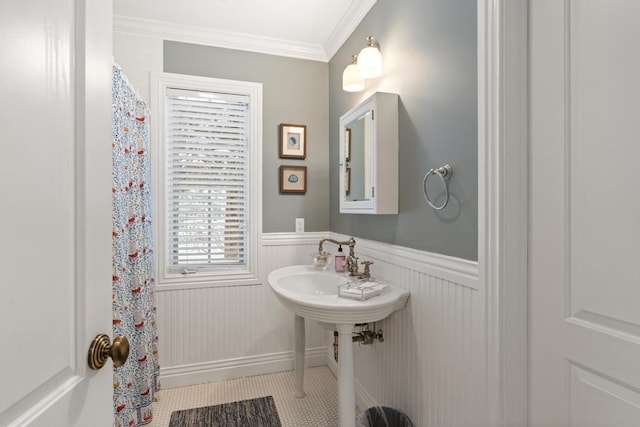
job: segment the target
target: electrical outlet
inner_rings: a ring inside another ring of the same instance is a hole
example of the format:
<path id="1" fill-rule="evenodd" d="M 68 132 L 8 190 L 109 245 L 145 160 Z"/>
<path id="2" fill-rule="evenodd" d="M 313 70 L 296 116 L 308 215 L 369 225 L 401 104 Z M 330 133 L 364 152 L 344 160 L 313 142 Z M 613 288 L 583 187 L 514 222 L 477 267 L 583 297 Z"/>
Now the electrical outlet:
<path id="1" fill-rule="evenodd" d="M 295 227 L 295 232 L 298 233 L 303 233 L 304 231 L 304 218 L 296 218 Z"/>

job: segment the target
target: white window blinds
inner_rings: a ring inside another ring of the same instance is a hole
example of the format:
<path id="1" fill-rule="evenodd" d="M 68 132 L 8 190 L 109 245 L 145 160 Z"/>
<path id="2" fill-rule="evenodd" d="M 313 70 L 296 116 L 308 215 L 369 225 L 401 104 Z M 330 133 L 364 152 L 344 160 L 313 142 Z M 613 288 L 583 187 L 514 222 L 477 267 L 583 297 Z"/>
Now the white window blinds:
<path id="1" fill-rule="evenodd" d="M 174 271 L 189 271 L 194 268 L 200 268 L 244 266 L 247 262 L 248 232 L 247 227 L 249 122 L 248 118 L 249 96 L 166 88 L 166 155 L 167 201 L 166 212 L 168 268 Z"/>

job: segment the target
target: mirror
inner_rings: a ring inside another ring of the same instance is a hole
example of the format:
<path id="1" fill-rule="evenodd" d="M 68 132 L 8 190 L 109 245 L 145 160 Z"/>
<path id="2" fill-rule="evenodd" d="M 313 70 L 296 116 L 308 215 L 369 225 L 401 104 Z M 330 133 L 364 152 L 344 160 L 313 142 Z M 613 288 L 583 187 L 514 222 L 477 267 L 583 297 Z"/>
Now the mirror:
<path id="1" fill-rule="evenodd" d="M 397 213 L 398 197 L 398 119 L 397 114 L 398 98 L 396 94 L 378 92 L 343 115 L 340 119 L 340 206 L 340 213 L 386 214 Z"/>
<path id="2" fill-rule="evenodd" d="M 370 156 L 370 147 L 371 127 L 372 123 L 371 116 L 372 111 L 368 111 L 355 120 L 345 125 L 345 145 L 343 155 L 345 163 L 345 181 L 344 194 L 347 201 L 369 200 L 371 196 L 370 187 L 371 189 L 369 175 L 365 172 L 369 170 Z"/>

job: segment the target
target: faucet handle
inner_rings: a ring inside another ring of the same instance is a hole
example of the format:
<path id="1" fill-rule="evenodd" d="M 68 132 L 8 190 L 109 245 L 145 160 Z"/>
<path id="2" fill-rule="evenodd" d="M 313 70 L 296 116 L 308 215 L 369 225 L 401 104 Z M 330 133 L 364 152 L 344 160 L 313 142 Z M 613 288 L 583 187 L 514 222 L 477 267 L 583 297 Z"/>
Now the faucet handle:
<path id="1" fill-rule="evenodd" d="M 363 274 L 368 275 L 370 272 L 370 265 L 374 264 L 374 262 L 372 261 L 364 261 L 360 264 L 365 265 Z"/>

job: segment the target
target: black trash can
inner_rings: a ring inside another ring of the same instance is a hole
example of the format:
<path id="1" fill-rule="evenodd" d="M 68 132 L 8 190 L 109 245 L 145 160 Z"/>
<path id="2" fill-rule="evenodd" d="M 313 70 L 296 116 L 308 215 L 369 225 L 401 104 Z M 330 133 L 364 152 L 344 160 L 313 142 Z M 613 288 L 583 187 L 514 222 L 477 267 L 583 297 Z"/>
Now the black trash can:
<path id="1" fill-rule="evenodd" d="M 356 427 L 413 427 L 414 425 L 408 416 L 399 410 L 393 408 L 381 406 L 375 406 L 367 409 L 359 416 L 356 423 Z"/>

